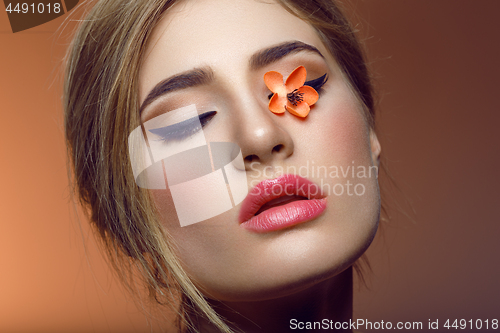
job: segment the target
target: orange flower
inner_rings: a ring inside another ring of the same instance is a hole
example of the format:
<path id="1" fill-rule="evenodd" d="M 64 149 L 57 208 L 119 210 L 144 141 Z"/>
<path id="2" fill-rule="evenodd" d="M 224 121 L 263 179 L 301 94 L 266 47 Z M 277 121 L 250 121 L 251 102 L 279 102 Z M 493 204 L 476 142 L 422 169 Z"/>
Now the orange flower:
<path id="1" fill-rule="evenodd" d="M 294 115 L 301 117 L 306 117 L 310 110 L 310 106 L 314 105 L 318 100 L 319 96 L 315 89 L 309 86 L 303 86 L 306 80 L 307 74 L 305 67 L 299 66 L 287 77 L 285 84 L 283 84 L 283 75 L 275 71 L 269 71 L 264 76 L 264 81 L 267 87 L 274 93 L 269 102 L 269 110 L 275 113 L 279 114 L 283 113 L 287 110 Z"/>

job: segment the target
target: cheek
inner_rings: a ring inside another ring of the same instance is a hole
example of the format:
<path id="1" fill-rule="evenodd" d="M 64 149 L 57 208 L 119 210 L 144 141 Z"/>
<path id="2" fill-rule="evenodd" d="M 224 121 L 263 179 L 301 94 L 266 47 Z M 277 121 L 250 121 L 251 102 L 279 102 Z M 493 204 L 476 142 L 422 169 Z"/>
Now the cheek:
<path id="1" fill-rule="evenodd" d="M 180 225 L 175 209 L 174 203 L 170 192 L 168 188 L 165 190 L 150 190 L 150 194 L 151 193 L 158 211 L 158 212 L 162 226 L 168 229 L 168 230 L 172 230 L 179 227 Z"/>
<path id="2" fill-rule="evenodd" d="M 364 117 L 361 113 L 357 104 L 349 98 L 345 98 L 336 102 L 331 108 L 324 113 L 323 121 L 318 123 L 319 128 L 318 132 L 321 136 L 320 147 L 327 155 L 335 159 L 337 163 L 347 162 L 351 164 L 353 160 L 355 164 L 362 164 L 371 163 L 370 147 L 369 140 L 369 132 Z"/>
<path id="3" fill-rule="evenodd" d="M 334 245 L 338 253 L 344 253 L 344 257 L 357 258 L 369 245 L 377 229 L 380 210 L 380 198 L 378 184 L 378 169 L 373 163 L 370 143 L 369 128 L 357 101 L 347 89 L 343 90 L 339 88 L 337 94 L 324 98 L 318 106 L 313 122 L 315 133 L 303 146 L 302 150 L 307 160 L 315 162 L 316 180 L 325 185 L 321 187 L 329 196 L 329 209 L 333 223 L 325 227 L 335 240 Z M 305 164 L 304 159 L 300 164 Z"/>
<path id="4" fill-rule="evenodd" d="M 230 223 L 237 220 L 237 211 L 233 209 L 208 220 L 182 227 L 180 225 L 170 191 L 166 190 L 151 190 L 152 195 L 158 211 L 160 224 L 169 235 L 173 246 L 187 273 L 203 284 L 209 284 L 231 271 L 231 263 L 240 260 L 239 255 L 244 250 L 239 250 L 240 247 L 244 248 L 247 244 L 239 238 L 241 231 L 237 223 Z"/>
<path id="5" fill-rule="evenodd" d="M 332 183 L 338 182 L 348 179 L 357 178 L 357 172 L 364 169 L 369 170 L 373 166 L 369 130 L 365 116 L 354 96 L 344 84 L 336 82 L 333 89 L 334 93 L 325 94 L 310 113 L 310 123 L 297 129 L 295 133 L 297 152 L 296 156 L 301 159 L 295 163 L 313 165 L 318 173 L 312 177 L 323 179 L 327 182 Z"/>

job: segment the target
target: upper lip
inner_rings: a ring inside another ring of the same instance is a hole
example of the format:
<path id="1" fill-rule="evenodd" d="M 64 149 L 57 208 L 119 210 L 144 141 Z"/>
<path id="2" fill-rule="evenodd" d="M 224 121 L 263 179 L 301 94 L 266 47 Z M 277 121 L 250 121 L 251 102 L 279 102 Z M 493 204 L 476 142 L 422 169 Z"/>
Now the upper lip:
<path id="1" fill-rule="evenodd" d="M 245 199 L 243 200 L 239 216 L 239 222 L 242 223 L 253 217 L 261 208 L 265 204 L 275 199 L 285 196 L 298 196 L 303 197 L 306 199 L 320 199 L 325 197 L 322 192 L 320 187 L 312 181 L 296 175 L 286 174 L 276 178 L 264 180 L 251 189 Z"/>

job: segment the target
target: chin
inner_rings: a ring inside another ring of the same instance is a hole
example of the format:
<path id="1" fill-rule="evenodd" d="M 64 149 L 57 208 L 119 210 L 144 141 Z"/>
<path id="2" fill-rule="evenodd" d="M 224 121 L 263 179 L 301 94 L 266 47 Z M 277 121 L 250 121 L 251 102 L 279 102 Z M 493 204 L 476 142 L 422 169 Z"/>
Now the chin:
<path id="1" fill-rule="evenodd" d="M 219 301 L 236 302 L 269 300 L 287 296 L 312 287 L 317 284 L 330 279 L 334 279 L 354 264 L 369 246 L 377 230 L 379 208 L 362 223 L 350 221 L 340 221 L 340 217 L 327 209 L 322 216 L 312 221 L 267 234 L 263 237 L 259 237 L 259 241 L 251 244 L 253 248 L 247 252 L 245 257 L 233 262 L 232 268 L 223 268 L 219 271 L 213 271 L 210 276 L 206 275 L 201 279 L 195 277 L 194 280 L 201 282 L 199 286 L 206 296 Z M 234 250 L 241 254 L 246 250 L 240 247 Z M 344 225 L 357 225 L 353 228 L 345 228 Z"/>

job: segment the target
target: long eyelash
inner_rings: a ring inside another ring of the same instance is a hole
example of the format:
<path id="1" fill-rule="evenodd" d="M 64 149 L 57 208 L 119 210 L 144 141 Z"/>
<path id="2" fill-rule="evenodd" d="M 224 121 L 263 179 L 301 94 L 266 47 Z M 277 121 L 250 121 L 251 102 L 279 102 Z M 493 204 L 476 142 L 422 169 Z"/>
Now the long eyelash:
<path id="1" fill-rule="evenodd" d="M 207 125 L 208 122 L 214 117 L 217 112 L 215 111 L 210 111 L 200 115 L 175 124 L 164 127 L 148 130 L 152 133 L 160 137 L 159 141 L 182 140 L 194 134 Z"/>
<path id="2" fill-rule="evenodd" d="M 324 85 L 328 80 L 328 75 L 325 73 L 324 75 L 316 79 L 308 81 L 305 82 L 304 85 L 310 86 L 313 88 L 320 94 Z M 268 95 L 268 99 L 271 99 L 274 93 L 272 93 Z"/>
<path id="3" fill-rule="evenodd" d="M 304 86 L 305 85 L 313 87 L 319 94 L 321 92 L 324 85 L 328 80 L 328 75 L 325 73 L 324 75 L 316 79 L 309 81 L 305 82 Z"/>

